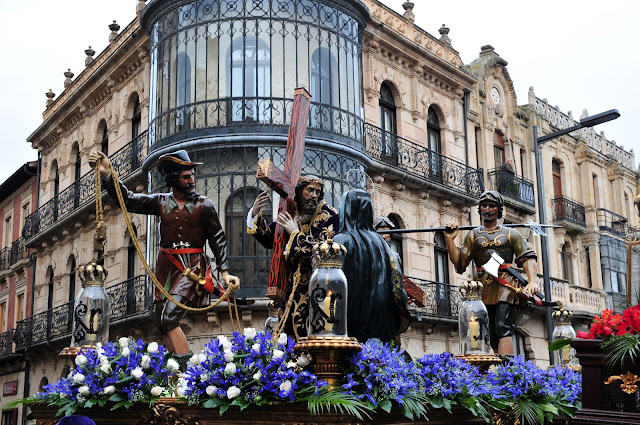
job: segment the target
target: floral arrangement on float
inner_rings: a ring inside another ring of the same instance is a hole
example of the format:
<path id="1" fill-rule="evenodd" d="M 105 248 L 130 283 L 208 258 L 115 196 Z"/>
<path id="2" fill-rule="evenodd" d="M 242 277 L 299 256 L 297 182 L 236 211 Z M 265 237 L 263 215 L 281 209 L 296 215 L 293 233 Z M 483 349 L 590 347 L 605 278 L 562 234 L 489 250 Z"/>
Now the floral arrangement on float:
<path id="1" fill-rule="evenodd" d="M 275 341 L 271 334 L 245 329 L 243 333 L 235 332 L 232 337 L 220 336 L 211 340 L 201 353 L 194 354 L 185 373 L 180 375 L 178 364 L 164 347 L 155 343 L 146 344 L 127 337 L 93 349 L 82 350 L 75 360 L 76 367 L 67 376 L 45 387 L 42 393 L 21 401 L 26 404 L 41 404 L 59 407 L 57 415 L 69 415 L 79 409 L 89 409 L 94 407 L 129 408 L 138 403 L 152 404 L 164 397 L 178 397 L 191 405 L 217 409 L 221 415 L 234 406 L 241 410 L 251 406 L 265 406 L 276 403 L 306 403 L 311 414 L 319 414 L 333 411 L 363 419 L 377 412 L 388 412 L 398 408 L 408 419 L 428 418 L 428 409 L 444 409 L 451 412 L 454 407 L 466 409 L 475 416 L 490 422 L 494 414 L 506 414 L 528 424 L 541 424 L 557 415 L 572 416 L 580 406 L 581 374 L 569 368 L 556 367 L 545 371 L 517 356 L 484 374 L 478 368 L 448 353 L 426 355 L 415 361 L 410 359 L 403 350 L 375 339 L 364 343 L 362 351 L 348 358 L 341 385 L 330 386 L 305 368 L 312 360 L 294 351 L 295 341 L 283 333 Z"/>

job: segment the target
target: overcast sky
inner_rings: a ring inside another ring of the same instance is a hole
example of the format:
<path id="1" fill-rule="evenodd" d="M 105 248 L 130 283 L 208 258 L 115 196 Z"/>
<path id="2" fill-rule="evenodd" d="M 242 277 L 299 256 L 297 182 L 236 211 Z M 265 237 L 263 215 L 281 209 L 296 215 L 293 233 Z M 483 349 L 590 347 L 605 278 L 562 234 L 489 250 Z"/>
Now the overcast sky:
<path id="1" fill-rule="evenodd" d="M 640 39 L 640 2 L 633 0 L 611 0 L 607 2 L 588 0 L 542 0 L 526 3 L 511 0 L 491 1 L 447 1 L 414 0 L 416 24 L 439 38 L 438 28 L 443 24 L 449 27 L 452 44 L 466 64 L 477 58 L 482 45 L 491 44 L 497 53 L 509 63 L 507 68 L 514 83 L 519 104 L 526 104 L 528 88 L 533 86 L 538 97 L 547 99 L 565 113 L 571 110 L 577 119 L 586 107 L 590 115 L 614 108 L 622 113 L 619 119 L 596 127 L 596 132 L 604 131 L 606 137 L 629 150 L 634 148 L 636 165 L 640 160 L 640 140 L 637 122 L 640 117 L 640 85 L 636 78 L 640 63 L 640 50 L 636 47 Z M 37 159 L 37 154 L 25 140 L 41 123 L 46 100 L 45 93 L 50 89 L 59 96 L 63 90 L 64 72 L 69 68 L 77 75 L 84 69 L 85 49 L 90 45 L 98 54 L 108 45 L 109 25 L 114 19 L 124 28 L 135 16 L 136 0 L 38 0 L 22 1 L 0 0 L 0 16 L 4 17 L 0 30 L 0 81 L 2 85 L 0 108 L 0 182 L 4 181 L 25 162 Z M 402 14 L 404 0 L 383 0 L 385 4 Z"/>

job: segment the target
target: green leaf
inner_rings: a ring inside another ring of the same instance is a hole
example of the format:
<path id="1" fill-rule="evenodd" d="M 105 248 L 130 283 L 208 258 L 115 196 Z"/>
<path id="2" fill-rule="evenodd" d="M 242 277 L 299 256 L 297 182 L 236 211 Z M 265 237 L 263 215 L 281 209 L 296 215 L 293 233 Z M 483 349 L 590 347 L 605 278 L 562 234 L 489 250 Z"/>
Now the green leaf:
<path id="1" fill-rule="evenodd" d="M 135 379 L 133 376 L 129 375 L 116 381 L 116 384 L 125 384 L 134 380 Z"/>
<path id="2" fill-rule="evenodd" d="M 211 398 L 204 402 L 202 405 L 203 408 L 216 408 L 220 406 L 223 402 L 221 399 L 217 398 Z"/>
<path id="3" fill-rule="evenodd" d="M 128 402 L 126 399 L 115 404 L 110 410 L 112 411 L 124 406 L 126 406 L 126 405 Z"/>
<path id="4" fill-rule="evenodd" d="M 392 406 L 392 404 L 390 400 L 386 399 L 379 402 L 379 405 L 381 409 L 388 413 L 390 413 Z"/>
<path id="5" fill-rule="evenodd" d="M 83 407 L 86 408 L 90 408 L 96 404 L 97 400 L 93 399 L 90 399 L 85 402 Z"/>
<path id="6" fill-rule="evenodd" d="M 603 350 L 608 367 L 614 367 L 618 362 L 623 369 L 625 369 L 624 364 L 625 358 L 628 357 L 632 363 L 640 356 L 640 337 L 637 335 L 626 334 L 614 336 L 602 343 Z"/>
<path id="7" fill-rule="evenodd" d="M 219 413 L 222 416 L 228 409 L 231 405 L 231 403 L 226 402 L 220 406 Z"/>
<path id="8" fill-rule="evenodd" d="M 571 339 L 558 339 L 549 345 L 548 351 L 554 351 L 559 350 L 568 345 L 570 345 Z"/>
<path id="9" fill-rule="evenodd" d="M 439 395 L 435 396 L 429 397 L 429 401 L 432 406 L 432 407 L 437 409 L 442 407 L 443 403 L 443 399 L 442 395 Z"/>
<path id="10" fill-rule="evenodd" d="M 121 395 L 123 394 L 115 393 L 108 398 L 108 401 L 115 402 L 117 402 L 116 403 L 124 400 L 125 398 Z"/>
<path id="11" fill-rule="evenodd" d="M 337 413 L 350 415 L 364 421 L 363 415 L 371 419 L 370 413 L 375 411 L 371 403 L 358 400 L 352 395 L 337 391 L 329 391 L 324 387 L 316 394 L 312 394 L 306 398 L 298 401 L 307 401 L 309 412 L 313 415 L 318 415 L 327 412 L 333 411 Z"/>

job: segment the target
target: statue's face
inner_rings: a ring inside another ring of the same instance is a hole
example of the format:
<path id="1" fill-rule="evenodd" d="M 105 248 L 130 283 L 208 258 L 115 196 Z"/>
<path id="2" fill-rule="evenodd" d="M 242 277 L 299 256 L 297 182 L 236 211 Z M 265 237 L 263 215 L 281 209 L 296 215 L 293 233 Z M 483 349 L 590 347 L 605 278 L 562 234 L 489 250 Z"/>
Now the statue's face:
<path id="1" fill-rule="evenodd" d="M 482 221 L 488 221 L 497 220 L 498 210 L 499 212 L 499 207 L 496 203 L 488 201 L 483 201 L 480 205 L 480 213 Z"/>
<path id="2" fill-rule="evenodd" d="M 390 242 L 391 238 L 391 234 L 382 234 L 381 236 L 385 241 Z M 376 228 L 376 231 L 383 231 L 390 230 L 390 228 L 386 226 L 380 226 Z"/>
<path id="3" fill-rule="evenodd" d="M 316 182 L 309 183 L 302 191 L 303 203 L 300 213 L 305 214 L 313 214 L 317 208 L 319 198 L 322 192 L 322 188 L 320 184 Z"/>
<path id="4" fill-rule="evenodd" d="M 187 195 L 191 195 L 195 193 L 196 189 L 195 182 L 195 170 L 192 169 L 190 170 L 181 171 L 178 177 L 178 181 L 177 185 L 175 189 L 180 192 Z"/>

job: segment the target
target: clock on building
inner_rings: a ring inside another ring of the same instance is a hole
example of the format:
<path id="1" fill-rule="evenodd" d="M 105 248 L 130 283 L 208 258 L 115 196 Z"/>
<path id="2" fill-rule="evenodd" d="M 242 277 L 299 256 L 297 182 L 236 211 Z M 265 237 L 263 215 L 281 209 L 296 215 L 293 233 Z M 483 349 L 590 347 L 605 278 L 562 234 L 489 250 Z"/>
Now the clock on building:
<path id="1" fill-rule="evenodd" d="M 496 86 L 493 86 L 491 90 L 491 98 L 493 102 L 495 105 L 499 105 L 501 102 L 501 96 L 500 92 Z"/>

